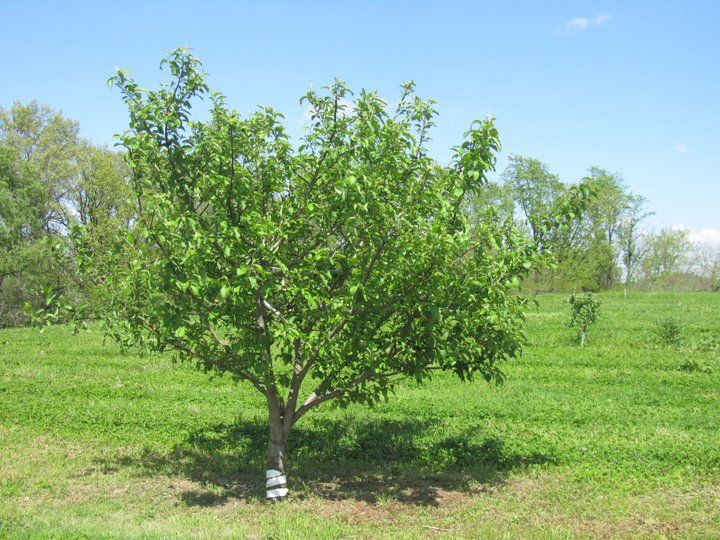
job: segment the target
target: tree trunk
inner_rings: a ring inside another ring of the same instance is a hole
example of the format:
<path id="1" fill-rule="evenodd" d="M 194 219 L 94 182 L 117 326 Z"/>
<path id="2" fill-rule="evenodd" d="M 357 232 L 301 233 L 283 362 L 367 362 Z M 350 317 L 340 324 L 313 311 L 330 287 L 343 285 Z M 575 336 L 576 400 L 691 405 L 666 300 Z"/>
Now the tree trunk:
<path id="1" fill-rule="evenodd" d="M 269 399 L 269 428 L 268 457 L 266 475 L 266 499 L 275 501 L 284 499 L 288 495 L 287 481 L 285 473 L 285 449 L 286 435 L 283 424 L 283 418 L 277 400 Z"/>
<path id="2" fill-rule="evenodd" d="M 580 346 L 581 348 L 584 347 L 586 340 L 586 331 L 584 328 L 581 332 L 580 337 Z"/>

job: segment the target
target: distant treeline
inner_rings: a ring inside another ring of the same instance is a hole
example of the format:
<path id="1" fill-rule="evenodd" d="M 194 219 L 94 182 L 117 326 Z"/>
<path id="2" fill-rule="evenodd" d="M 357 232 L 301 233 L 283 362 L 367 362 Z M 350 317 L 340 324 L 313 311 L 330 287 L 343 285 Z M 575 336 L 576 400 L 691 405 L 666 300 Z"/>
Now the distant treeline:
<path id="1" fill-rule="evenodd" d="M 44 309 L 60 293 L 66 297 L 80 297 L 84 304 L 99 306 L 104 301 L 98 287 L 77 282 L 67 265 L 72 259 L 68 237 L 77 225 L 92 231 L 94 249 L 109 249 L 104 239 L 132 223 L 135 210 L 129 187 L 132 172 L 127 168 L 122 153 L 92 144 L 80 136 L 78 123 L 63 117 L 59 112 L 35 102 L 15 103 L 8 109 L 0 108 L 0 328 L 28 323 L 30 313 Z M 584 215 L 578 216 L 570 228 L 549 238 L 542 222 L 569 188 L 539 160 L 512 155 L 498 182 L 490 184 L 464 209 L 477 227 L 489 219 L 519 220 L 527 232 L 556 253 L 556 268 L 534 276 L 526 285 L 531 290 L 552 291 L 575 289 L 604 290 L 621 284 L 639 288 L 672 288 L 714 290 L 720 289 L 720 251 L 693 247 L 685 231 L 665 229 L 654 232 L 646 231 L 645 222 L 650 213 L 642 196 L 629 192 L 619 176 L 593 166 L 584 181 L 595 191 L 595 201 Z"/>
<path id="2" fill-rule="evenodd" d="M 8 109 L 0 109 L 0 327 L 14 326 L 28 322 L 28 313 L 43 307 L 59 292 L 72 298 L 76 294 L 92 302 L 101 302 L 101 298 L 93 298 L 99 289 L 77 283 L 56 252 L 68 248 L 67 238 L 76 224 L 94 230 L 98 249 L 102 249 L 101 239 L 110 232 L 127 225 L 132 218 L 132 207 L 128 204 L 129 188 L 129 173 L 122 154 L 103 147 L 99 147 L 80 137 L 78 123 L 63 117 L 59 112 L 35 102 L 23 104 L 17 102 Z"/>
<path id="3" fill-rule="evenodd" d="M 642 195 L 631 193 L 619 175 L 593 166 L 579 183 L 586 184 L 594 194 L 593 201 L 584 213 L 576 217 L 571 227 L 548 238 L 543 228 L 543 217 L 549 214 L 570 187 L 549 171 L 547 165 L 534 158 L 512 155 L 498 182 L 487 184 L 482 194 L 468 210 L 472 219 L 487 219 L 487 209 L 494 208 L 507 219 L 519 221 L 528 234 L 539 240 L 556 254 L 556 268 L 536 275 L 525 285 L 527 289 L 546 292 L 574 290 L 599 291 L 621 286 L 645 290 L 720 290 L 720 248 L 695 245 L 689 240 L 688 231 L 669 228 L 650 231 L 646 219 L 653 214 Z"/>

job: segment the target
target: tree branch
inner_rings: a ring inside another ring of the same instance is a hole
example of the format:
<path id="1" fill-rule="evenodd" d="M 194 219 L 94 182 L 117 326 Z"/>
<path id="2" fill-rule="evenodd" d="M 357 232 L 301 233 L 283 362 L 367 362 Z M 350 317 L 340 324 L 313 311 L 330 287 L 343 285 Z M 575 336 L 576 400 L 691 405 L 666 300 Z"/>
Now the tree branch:
<path id="1" fill-rule="evenodd" d="M 297 409 L 294 414 L 293 423 L 297 422 L 307 411 L 318 406 L 322 403 L 333 399 L 341 397 L 346 394 L 350 390 L 369 380 L 385 378 L 391 377 L 403 373 L 400 370 L 376 374 L 374 370 L 368 370 L 353 380 L 349 382 L 345 388 L 333 390 L 322 394 L 318 394 L 325 381 L 316 388 L 305 401 L 302 406 Z"/>

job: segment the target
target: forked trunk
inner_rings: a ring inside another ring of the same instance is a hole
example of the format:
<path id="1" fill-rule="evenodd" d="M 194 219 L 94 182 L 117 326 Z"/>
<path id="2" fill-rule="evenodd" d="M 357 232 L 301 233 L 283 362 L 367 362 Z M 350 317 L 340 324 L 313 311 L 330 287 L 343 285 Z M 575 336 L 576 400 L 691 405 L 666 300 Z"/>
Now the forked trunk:
<path id="1" fill-rule="evenodd" d="M 285 446 L 286 436 L 283 427 L 283 420 L 278 407 L 271 403 L 269 409 L 269 427 L 268 458 L 266 474 L 266 500 L 281 500 L 287 496 L 288 492 L 286 475 L 285 474 Z"/>

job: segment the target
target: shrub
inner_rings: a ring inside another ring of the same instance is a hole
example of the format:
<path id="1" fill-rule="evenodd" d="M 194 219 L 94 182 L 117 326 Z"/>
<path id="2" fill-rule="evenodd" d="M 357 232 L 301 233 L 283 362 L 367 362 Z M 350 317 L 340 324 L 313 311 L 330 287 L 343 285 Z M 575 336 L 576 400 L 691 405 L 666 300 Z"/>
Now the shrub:
<path id="1" fill-rule="evenodd" d="M 682 328 L 680 324 L 676 319 L 670 318 L 666 318 L 656 323 L 655 332 L 657 339 L 662 345 L 669 346 L 676 346 L 680 344 L 681 340 Z"/>
<path id="2" fill-rule="evenodd" d="M 587 333 L 590 326 L 596 322 L 599 307 L 602 302 L 591 293 L 578 294 L 574 292 L 567 299 L 571 309 L 571 316 L 567 326 L 578 328 L 578 340 L 581 347 L 585 345 Z"/>

